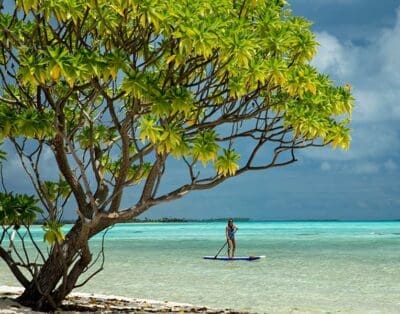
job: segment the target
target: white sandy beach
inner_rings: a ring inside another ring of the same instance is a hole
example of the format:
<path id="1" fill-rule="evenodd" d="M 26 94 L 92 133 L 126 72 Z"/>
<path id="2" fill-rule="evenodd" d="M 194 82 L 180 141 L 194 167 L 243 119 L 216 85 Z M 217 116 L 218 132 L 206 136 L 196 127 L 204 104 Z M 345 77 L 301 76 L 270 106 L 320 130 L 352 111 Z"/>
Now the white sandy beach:
<path id="1" fill-rule="evenodd" d="M 203 306 L 196 306 L 191 304 L 166 301 L 161 301 L 146 299 L 129 298 L 118 296 L 87 293 L 72 293 L 63 303 L 63 307 L 58 313 L 98 312 L 107 313 L 123 312 L 126 313 L 159 313 L 161 312 L 178 313 L 246 313 L 227 309 L 213 309 Z M 33 311 L 30 308 L 22 306 L 13 300 L 23 292 L 23 288 L 19 287 L 0 286 L 0 313 L 4 314 L 27 313 L 42 313 L 44 312 Z"/>

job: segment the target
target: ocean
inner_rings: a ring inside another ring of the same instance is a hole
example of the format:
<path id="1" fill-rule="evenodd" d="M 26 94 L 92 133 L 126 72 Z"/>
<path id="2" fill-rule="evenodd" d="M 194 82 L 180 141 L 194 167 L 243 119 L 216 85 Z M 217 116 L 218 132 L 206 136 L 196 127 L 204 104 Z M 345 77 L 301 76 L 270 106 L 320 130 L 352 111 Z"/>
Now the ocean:
<path id="1" fill-rule="evenodd" d="M 225 222 L 174 223 L 148 223 L 122 224 L 115 226 L 108 231 L 105 239 L 105 269 L 78 291 L 189 303 L 219 308 L 230 308 L 257 313 L 400 313 L 400 222 L 236 222 L 239 229 L 236 234 L 237 256 L 263 255 L 267 257 L 253 262 L 204 260 L 203 255 L 215 255 L 225 242 Z M 0 265 L 0 285 L 18 285 L 1 260 Z M 91 242 L 94 254 L 100 248 L 102 237 L 97 235 Z M 35 237 L 42 241 L 42 232 L 40 226 L 33 226 Z M 220 255 L 227 255 L 225 248 Z"/>

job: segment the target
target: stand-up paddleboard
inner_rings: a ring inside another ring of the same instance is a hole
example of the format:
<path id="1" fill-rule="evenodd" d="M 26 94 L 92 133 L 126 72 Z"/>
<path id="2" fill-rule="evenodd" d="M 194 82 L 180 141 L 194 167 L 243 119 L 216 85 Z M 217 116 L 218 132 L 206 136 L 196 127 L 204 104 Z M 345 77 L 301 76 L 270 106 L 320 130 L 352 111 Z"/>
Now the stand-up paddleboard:
<path id="1" fill-rule="evenodd" d="M 265 256 L 246 256 L 236 257 L 230 258 L 226 256 L 216 256 L 218 257 L 212 256 L 203 256 L 203 259 L 212 260 L 232 261 L 251 261 L 258 260 L 262 258 L 265 258 Z"/>

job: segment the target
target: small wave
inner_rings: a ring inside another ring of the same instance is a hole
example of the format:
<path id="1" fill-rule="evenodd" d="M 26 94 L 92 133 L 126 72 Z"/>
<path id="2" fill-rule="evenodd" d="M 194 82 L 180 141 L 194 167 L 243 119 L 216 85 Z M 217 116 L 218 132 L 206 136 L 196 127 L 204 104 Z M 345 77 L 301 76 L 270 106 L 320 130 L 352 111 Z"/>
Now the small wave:
<path id="1" fill-rule="evenodd" d="M 299 233 L 295 235 L 302 236 L 309 236 L 318 235 L 318 233 Z"/>

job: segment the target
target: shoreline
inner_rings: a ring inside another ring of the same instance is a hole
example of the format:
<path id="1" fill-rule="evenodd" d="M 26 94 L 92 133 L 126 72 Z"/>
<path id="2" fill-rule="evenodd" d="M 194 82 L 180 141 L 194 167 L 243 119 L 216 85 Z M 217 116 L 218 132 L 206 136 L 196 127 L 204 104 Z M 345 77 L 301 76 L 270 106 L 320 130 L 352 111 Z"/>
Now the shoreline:
<path id="1" fill-rule="evenodd" d="M 241 311 L 230 309 L 218 309 L 186 303 L 182 303 L 167 301 L 163 301 L 148 299 L 133 298 L 111 295 L 106 295 L 94 293 L 72 292 L 63 302 L 62 307 L 55 312 L 60 313 L 89 313 L 93 312 L 100 313 L 157 313 L 196 313 L 219 314 L 245 314 L 250 312 Z M 38 314 L 46 312 L 34 311 L 28 307 L 24 307 L 14 300 L 24 291 L 22 287 L 5 286 L 1 284 L 0 289 L 0 314 L 31 313 Z"/>

